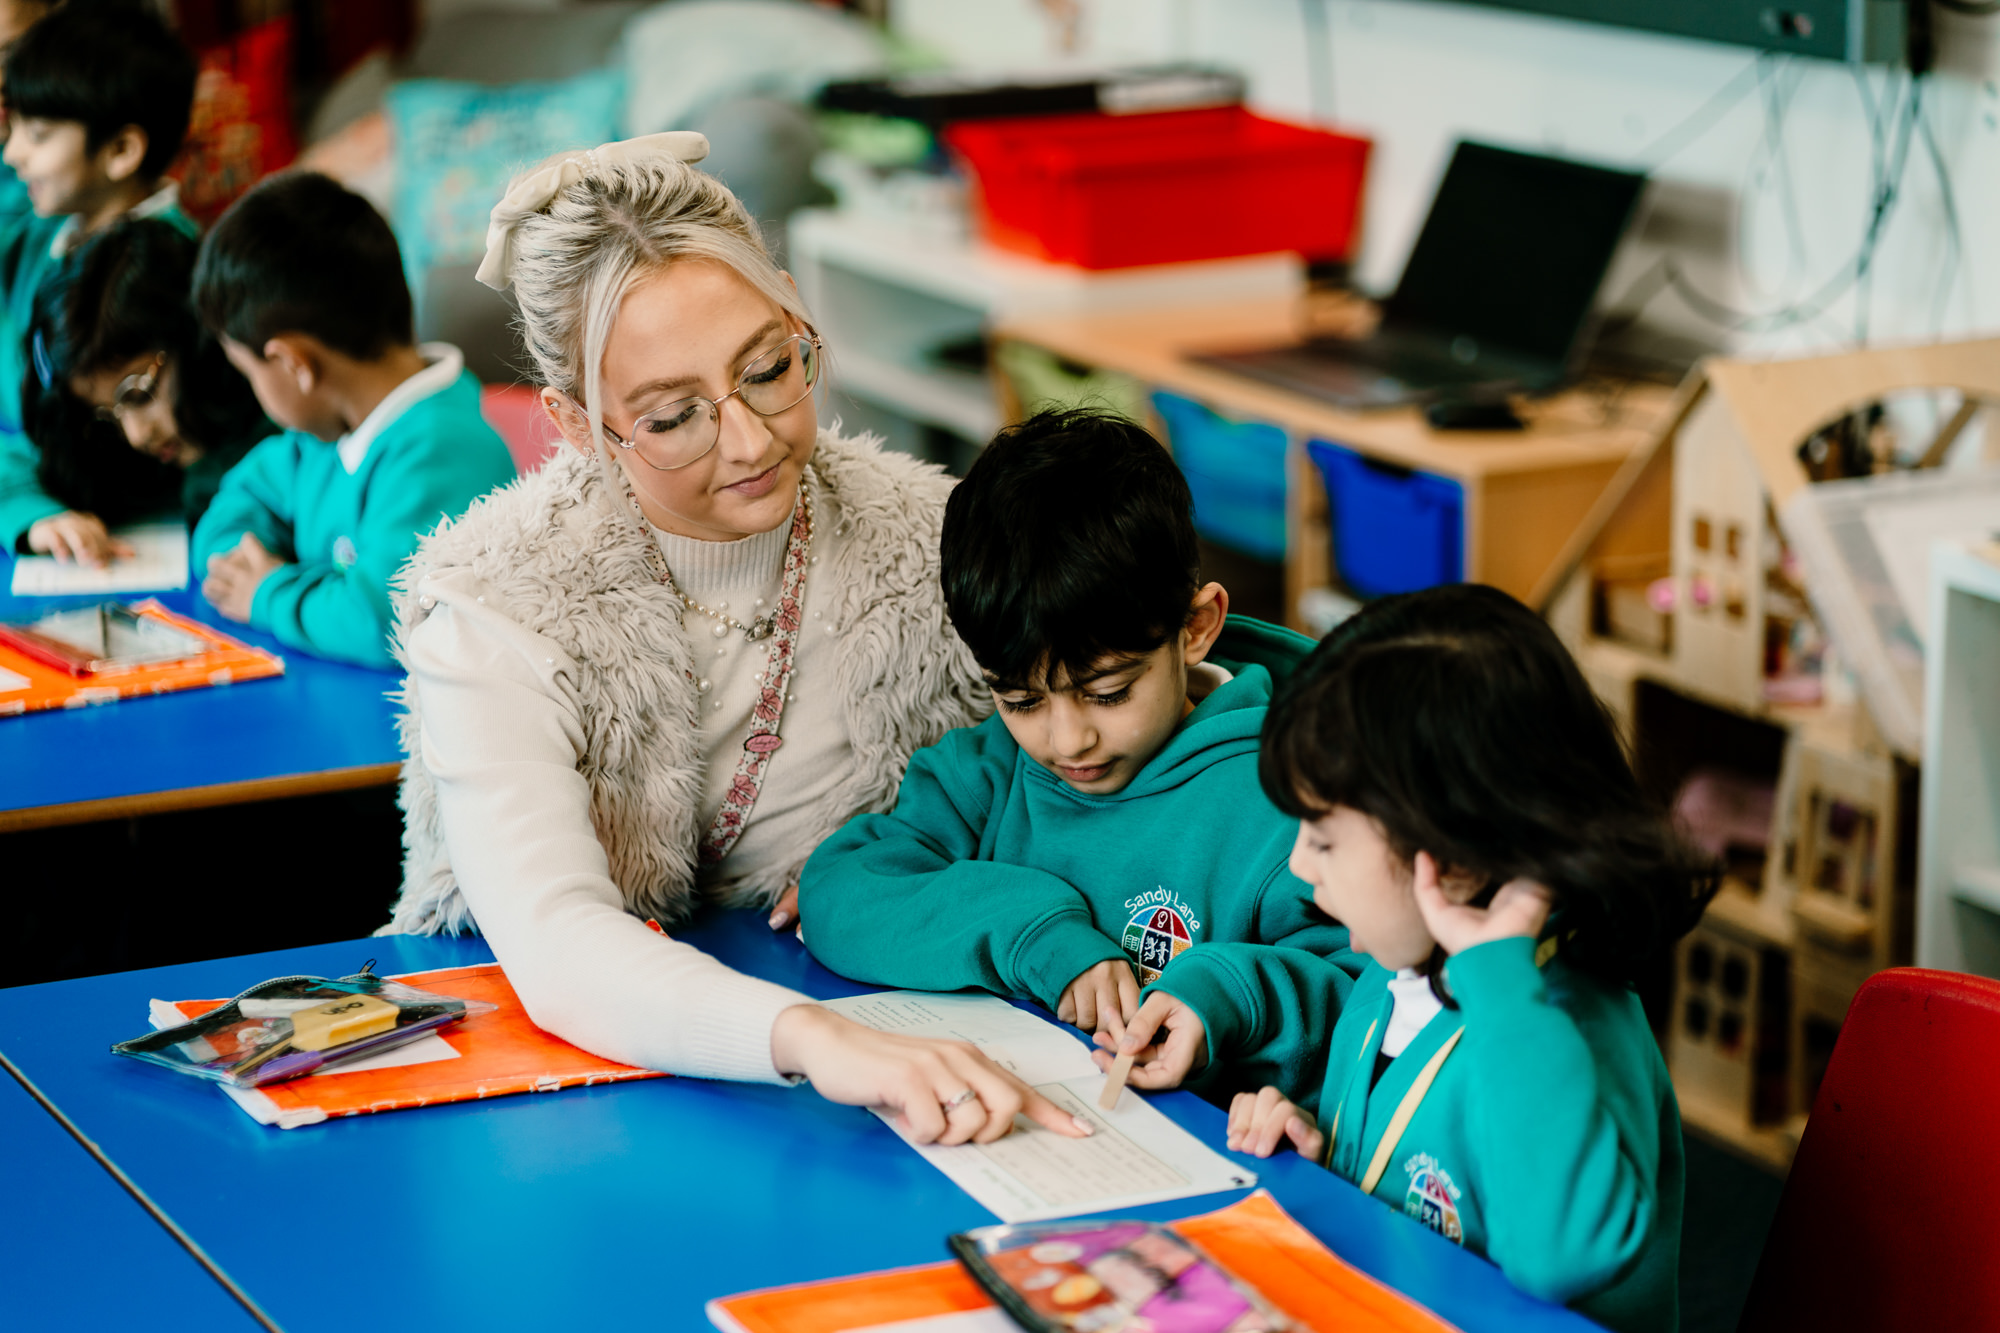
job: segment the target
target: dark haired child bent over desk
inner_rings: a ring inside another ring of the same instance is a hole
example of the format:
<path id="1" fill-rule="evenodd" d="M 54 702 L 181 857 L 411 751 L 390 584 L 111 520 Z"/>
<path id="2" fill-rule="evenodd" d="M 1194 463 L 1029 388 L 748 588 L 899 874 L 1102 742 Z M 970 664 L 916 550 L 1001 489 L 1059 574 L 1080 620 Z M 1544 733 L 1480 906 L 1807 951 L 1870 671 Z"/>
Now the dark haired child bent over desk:
<path id="1" fill-rule="evenodd" d="M 175 226 L 155 218 L 125 218 L 84 244 L 71 264 L 38 294 L 29 341 L 33 371 L 23 383 L 23 420 L 40 456 L 37 474 L 45 493 L 73 510 L 88 513 L 113 526 L 178 511 L 191 528 L 199 521 L 228 470 L 272 430 L 248 383 L 228 362 L 218 342 L 198 321 L 187 299 L 198 245 Z"/>
<path id="2" fill-rule="evenodd" d="M 1230 621 L 1223 587 L 1199 582 L 1189 488 L 1163 447 L 1132 423 L 1105 415 L 1044 413 L 999 435 L 948 500 L 940 561 L 951 622 L 985 672 L 999 715 L 915 753 L 892 813 L 860 816 L 823 843 L 804 869 L 799 906 L 807 947 L 832 969 L 854 979 L 936 991 L 970 987 L 1035 999 L 1083 1029 L 1118 1033 L 1137 1008 L 1139 987 L 1184 950 L 1218 941 L 1280 943 L 1345 960 L 1347 931 L 1318 912 L 1287 862 L 1294 826 L 1257 789 L 1256 742 L 1273 685 L 1310 647 L 1304 637 L 1251 620 Z"/>
<path id="3" fill-rule="evenodd" d="M 27 190 L 33 213 L 0 215 L 0 547 L 101 564 L 114 553 L 103 517 L 73 506 L 43 488 L 39 452 L 23 430 L 21 391 L 30 368 L 28 337 L 38 295 L 46 283 L 72 266 L 81 243 L 125 217 L 155 217 L 193 238 L 197 226 L 178 206 L 177 185 L 164 174 L 180 150 L 188 126 L 196 77 L 195 60 L 151 8 L 129 0 L 73 0 L 29 27 L 5 54 L 6 162 Z"/>

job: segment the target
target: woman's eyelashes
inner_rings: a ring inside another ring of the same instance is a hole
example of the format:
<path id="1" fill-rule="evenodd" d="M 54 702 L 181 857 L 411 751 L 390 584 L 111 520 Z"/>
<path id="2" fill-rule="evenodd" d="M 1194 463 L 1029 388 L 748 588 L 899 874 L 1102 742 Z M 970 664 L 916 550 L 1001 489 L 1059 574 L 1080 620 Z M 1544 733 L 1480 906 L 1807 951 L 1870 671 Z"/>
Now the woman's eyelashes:
<path id="1" fill-rule="evenodd" d="M 746 382 L 759 384 L 772 382 L 782 377 L 791 369 L 791 358 L 787 355 L 771 366 L 752 375 L 745 375 Z"/>

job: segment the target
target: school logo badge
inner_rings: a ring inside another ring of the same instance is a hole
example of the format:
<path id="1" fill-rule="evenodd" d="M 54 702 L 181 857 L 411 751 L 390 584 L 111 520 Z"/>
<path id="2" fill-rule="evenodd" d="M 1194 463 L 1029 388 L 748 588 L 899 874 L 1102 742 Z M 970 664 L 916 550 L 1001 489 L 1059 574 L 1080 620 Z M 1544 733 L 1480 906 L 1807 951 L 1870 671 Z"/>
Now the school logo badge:
<path id="1" fill-rule="evenodd" d="M 1133 915 L 1124 928 L 1121 940 L 1122 949 L 1136 962 L 1141 984 L 1148 985 L 1155 981 L 1168 963 L 1192 944 L 1192 932 L 1186 918 L 1172 905 L 1143 906 Z"/>
<path id="2" fill-rule="evenodd" d="M 1435 1159 L 1426 1154 L 1418 1154 L 1405 1163 L 1403 1168 L 1409 1175 L 1409 1184 L 1404 1204 L 1405 1213 L 1455 1243 L 1463 1244 L 1462 1224 L 1456 1202 L 1462 1192 Z"/>

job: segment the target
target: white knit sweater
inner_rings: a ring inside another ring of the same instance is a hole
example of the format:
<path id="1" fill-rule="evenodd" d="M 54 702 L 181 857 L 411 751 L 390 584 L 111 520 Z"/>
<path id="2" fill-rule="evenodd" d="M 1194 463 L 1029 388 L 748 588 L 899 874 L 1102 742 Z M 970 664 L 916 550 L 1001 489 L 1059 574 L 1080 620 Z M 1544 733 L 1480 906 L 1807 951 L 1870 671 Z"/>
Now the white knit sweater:
<path id="1" fill-rule="evenodd" d="M 781 746 L 767 761 L 764 785 L 748 824 L 725 859 L 699 868 L 697 881 L 704 895 L 730 894 L 731 886 L 747 879 L 761 883 L 796 869 L 791 850 L 815 836 L 818 812 L 847 775 L 854 756 L 840 709 L 825 706 L 835 685 L 838 642 L 824 613 L 832 599 L 816 574 L 836 561 L 847 540 L 829 524 L 816 523 L 802 606 L 802 626 L 795 645 L 788 703 L 781 721 Z M 761 695 L 770 641 L 748 642 L 743 633 L 696 614 L 685 618 L 694 647 L 703 784 L 698 825 L 710 827 L 733 782 Z M 778 603 L 791 525 L 787 522 L 768 532 L 733 542 L 704 541 L 654 530 L 678 585 L 698 604 L 748 623 Z M 822 488 L 815 487 L 815 513 L 825 513 L 827 502 Z"/>
<path id="2" fill-rule="evenodd" d="M 768 1033 L 779 1012 L 805 997 L 740 974 L 643 924 L 648 917 L 671 929 L 697 902 L 696 842 L 711 809 L 706 754 L 720 743 L 697 722 L 716 639 L 654 578 L 645 550 L 654 539 L 595 461 L 568 453 L 484 500 L 427 539 L 400 578 L 399 654 L 405 666 L 405 888 L 387 932 L 482 929 L 535 1022 L 584 1048 L 628 1063 L 697 1076 L 774 1080 Z M 824 433 L 815 451 L 819 563 L 808 574 L 805 678 L 824 681 L 787 708 L 782 736 L 830 730 L 849 758 L 815 802 L 791 800 L 780 748 L 738 851 L 707 890 L 722 903 L 766 905 L 825 836 L 856 812 L 889 808 L 911 751 L 990 708 L 975 665 L 947 625 L 937 576 L 937 534 L 950 481 L 931 466 Z M 761 837 L 756 821 L 784 811 L 785 837 Z M 794 770 L 808 784 L 827 774 Z"/>

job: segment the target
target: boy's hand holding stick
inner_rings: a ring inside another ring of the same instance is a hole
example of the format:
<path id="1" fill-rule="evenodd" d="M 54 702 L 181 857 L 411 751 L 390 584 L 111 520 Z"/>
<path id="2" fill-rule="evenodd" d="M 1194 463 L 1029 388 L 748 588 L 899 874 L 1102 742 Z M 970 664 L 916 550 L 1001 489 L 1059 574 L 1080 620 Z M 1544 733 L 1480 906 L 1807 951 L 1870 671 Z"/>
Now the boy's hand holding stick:
<path id="1" fill-rule="evenodd" d="M 1164 992 L 1155 992 L 1144 1001 L 1129 1023 L 1114 1024 L 1110 1031 L 1100 1031 L 1094 1039 L 1099 1048 L 1091 1056 L 1100 1069 L 1111 1071 L 1129 1060 L 1129 1077 L 1119 1083 L 1146 1090 L 1161 1090 L 1175 1087 L 1207 1064 L 1206 1031 L 1200 1016 L 1184 1002 Z"/>

